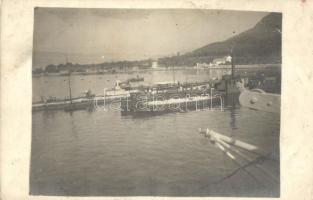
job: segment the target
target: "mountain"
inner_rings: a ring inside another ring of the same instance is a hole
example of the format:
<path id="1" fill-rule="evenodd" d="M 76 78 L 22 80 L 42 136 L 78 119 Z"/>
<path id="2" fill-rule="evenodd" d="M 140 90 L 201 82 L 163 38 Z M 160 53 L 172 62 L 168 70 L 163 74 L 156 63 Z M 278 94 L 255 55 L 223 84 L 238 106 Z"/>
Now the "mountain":
<path id="1" fill-rule="evenodd" d="M 231 54 L 230 53 L 231 49 L 233 49 L 233 53 L 237 60 L 243 64 L 254 62 L 256 63 L 261 62 L 265 63 L 272 62 L 281 62 L 281 39 L 282 21 L 282 17 L 281 13 L 270 13 L 270 14 L 261 19 L 254 27 L 250 29 L 232 37 L 224 41 L 212 43 L 202 47 L 184 55 L 179 58 L 177 56 L 169 58 L 160 59 L 161 63 L 167 64 L 173 64 L 173 58 L 176 63 L 185 63 L 194 62 L 198 59 L 209 61 L 215 58 Z"/>

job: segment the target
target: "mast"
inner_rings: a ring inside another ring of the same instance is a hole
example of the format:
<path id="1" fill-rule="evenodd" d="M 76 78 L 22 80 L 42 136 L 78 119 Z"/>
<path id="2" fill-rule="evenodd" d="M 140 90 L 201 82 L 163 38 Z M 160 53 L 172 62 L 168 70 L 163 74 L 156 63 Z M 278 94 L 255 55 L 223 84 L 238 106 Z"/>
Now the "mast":
<path id="1" fill-rule="evenodd" d="M 173 71 L 173 79 L 175 85 L 175 71 L 174 66 L 172 67 Z"/>
<path id="2" fill-rule="evenodd" d="M 175 65 L 178 66 L 178 61 L 180 54 L 180 52 L 177 52 L 176 58 L 175 61 Z M 175 80 L 176 82 L 175 77 L 175 66 L 173 66 L 173 80 L 175 85 Z"/>
<path id="3" fill-rule="evenodd" d="M 234 58 L 233 53 L 233 49 L 232 47 L 230 55 L 231 57 L 231 78 L 234 79 L 235 75 L 235 71 Z"/>
<path id="4" fill-rule="evenodd" d="M 69 94 L 71 105 L 72 103 L 72 98 L 71 89 L 70 74 L 70 68 L 68 71 L 68 80 Z M 68 56 L 66 56 L 66 66 L 68 63 Z"/>
<path id="5" fill-rule="evenodd" d="M 70 101 L 72 105 L 72 99 L 71 88 L 70 75 L 70 71 L 68 74 L 68 83 L 69 91 Z"/>

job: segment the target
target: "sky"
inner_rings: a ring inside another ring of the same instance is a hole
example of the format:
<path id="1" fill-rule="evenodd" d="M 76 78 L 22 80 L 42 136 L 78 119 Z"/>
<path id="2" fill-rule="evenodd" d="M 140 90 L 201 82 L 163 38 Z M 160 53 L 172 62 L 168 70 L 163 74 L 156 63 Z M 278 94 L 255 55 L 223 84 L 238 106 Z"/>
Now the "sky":
<path id="1" fill-rule="evenodd" d="M 251 28 L 261 19 L 269 13 L 263 12 L 231 11 L 196 9 L 104 9 L 70 8 L 35 8 L 34 31 L 33 68 L 44 67 L 49 64 L 56 64 L 65 63 L 67 58 L 69 62 L 83 64 L 89 64 L 125 60 L 137 60 L 162 57 L 175 55 L 178 51 L 181 54 L 192 51 L 213 42 L 222 41 L 234 35 Z"/>

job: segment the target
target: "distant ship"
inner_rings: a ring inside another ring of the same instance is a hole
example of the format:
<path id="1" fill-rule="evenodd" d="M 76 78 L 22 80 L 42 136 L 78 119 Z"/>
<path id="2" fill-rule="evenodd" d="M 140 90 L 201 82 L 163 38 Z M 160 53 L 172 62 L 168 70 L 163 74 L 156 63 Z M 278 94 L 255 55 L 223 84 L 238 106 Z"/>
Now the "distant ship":
<path id="1" fill-rule="evenodd" d="M 140 82 L 144 81 L 144 77 L 139 77 L 139 75 L 136 76 L 138 77 L 128 79 L 127 82 Z"/>
<path id="2" fill-rule="evenodd" d="M 122 99 L 121 104 L 121 108 L 122 114 L 130 114 L 134 115 L 141 114 L 157 114 L 173 112 L 186 112 L 190 110 L 195 110 L 216 107 L 223 109 L 223 99 L 221 95 L 217 93 L 212 94 L 212 88 L 210 83 L 198 83 L 180 84 L 175 82 L 171 82 L 160 82 L 156 83 L 152 86 L 138 90 L 137 92 L 132 92 L 128 98 Z"/>

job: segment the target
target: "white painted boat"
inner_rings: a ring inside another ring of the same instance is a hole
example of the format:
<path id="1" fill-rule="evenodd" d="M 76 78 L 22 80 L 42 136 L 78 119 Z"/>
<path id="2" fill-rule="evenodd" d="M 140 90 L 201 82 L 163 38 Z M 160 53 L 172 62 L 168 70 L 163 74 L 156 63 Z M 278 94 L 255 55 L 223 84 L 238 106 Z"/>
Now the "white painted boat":
<path id="1" fill-rule="evenodd" d="M 172 98 L 167 100 L 157 101 L 151 101 L 147 102 L 148 106 L 152 106 L 165 105 L 176 104 L 180 104 L 194 102 L 198 102 L 213 99 L 211 98 L 216 98 L 216 97 L 204 96 L 198 96 L 194 97 L 189 97 L 176 99 Z"/>

